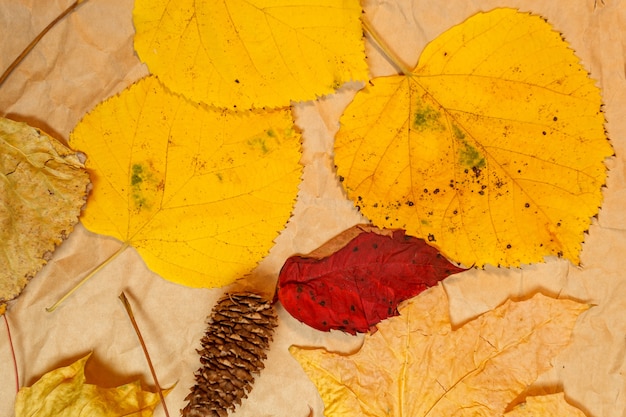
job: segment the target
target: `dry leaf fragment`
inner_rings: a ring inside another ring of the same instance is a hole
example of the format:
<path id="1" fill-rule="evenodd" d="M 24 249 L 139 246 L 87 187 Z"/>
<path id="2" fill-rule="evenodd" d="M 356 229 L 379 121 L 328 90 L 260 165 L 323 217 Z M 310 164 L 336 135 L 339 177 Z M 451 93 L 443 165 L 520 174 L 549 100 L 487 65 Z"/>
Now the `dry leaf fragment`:
<path id="1" fill-rule="evenodd" d="M 577 264 L 584 235 L 601 202 L 606 173 L 605 159 L 614 153 L 605 135 L 600 91 L 562 37 L 541 17 L 504 8 L 478 14 L 440 35 L 424 49 L 416 66 L 410 74 L 376 78 L 359 93 L 343 114 L 335 148 L 337 171 L 349 195 L 375 226 L 406 229 L 407 233 L 428 240 L 448 258 L 466 265 L 497 265 L 516 266 L 522 263 L 539 262 L 549 255 L 563 256 Z"/>
<path id="2" fill-rule="evenodd" d="M 565 399 L 564 392 L 541 396 L 535 396 L 527 397 L 525 402 L 518 405 L 510 411 L 503 415 L 505 417 L 530 417 L 543 416 L 566 417 L 586 417 L 586 415 L 579 409 L 569 404 Z"/>
<path id="3" fill-rule="evenodd" d="M 43 266 L 50 255 L 61 242 L 69 235 L 77 221 L 88 192 L 89 177 L 77 154 L 45 133 L 26 124 L 4 118 L 0 118 L 0 224 L 0 238 L 3 248 L 0 254 L 0 304 L 17 297 L 28 282 Z"/>
<path id="4" fill-rule="evenodd" d="M 359 0 L 318 0 L 314 2 L 298 0 L 243 1 L 239 0 L 188 0 L 173 2 L 166 0 L 136 0 L 133 16 L 136 29 L 135 47 L 139 56 L 167 87 L 193 100 L 221 107 L 241 109 L 288 106 L 291 101 L 306 101 L 332 92 L 345 82 L 353 80 L 363 81 L 368 79 L 360 17 L 362 12 Z"/>
<path id="5" fill-rule="evenodd" d="M 81 120 L 71 134 L 70 143 L 87 154 L 86 166 L 92 174 L 94 187 L 81 221 L 92 232 L 113 236 L 136 249 L 150 269 L 171 281 L 194 287 L 223 286 L 248 273 L 267 252 L 289 218 L 296 196 L 301 173 L 300 156 L 300 136 L 294 126 L 290 110 L 231 112 L 196 104 L 170 92 L 153 75 L 141 80 L 118 95 L 103 102 Z"/>
<path id="6" fill-rule="evenodd" d="M 538 294 L 527 300 L 517 302 L 509 300 L 501 306 L 467 323 L 458 329 L 452 331 L 448 311 L 448 303 L 444 288 L 440 285 L 422 293 L 405 304 L 400 310 L 400 315 L 382 322 L 378 326 L 378 332 L 365 336 L 365 342 L 359 351 L 351 355 L 331 353 L 323 349 L 309 349 L 292 346 L 290 350 L 317 387 L 324 401 L 326 417 L 351 416 L 412 416 L 447 417 L 456 415 L 463 410 L 464 415 L 500 416 L 511 402 L 543 372 L 550 368 L 551 359 L 569 343 L 571 330 L 579 314 L 586 310 L 587 306 L 573 301 L 554 299 Z"/>
<path id="7" fill-rule="evenodd" d="M 69 366 L 56 369 L 42 376 L 33 386 L 21 388 L 16 398 L 15 413 L 16 417 L 115 417 L 124 416 L 147 417 L 152 416 L 155 408 L 159 403 L 159 394 L 143 391 L 138 381 L 114 388 L 102 388 L 95 385 L 86 384 L 84 372 L 85 365 L 91 354 L 89 354 Z"/>

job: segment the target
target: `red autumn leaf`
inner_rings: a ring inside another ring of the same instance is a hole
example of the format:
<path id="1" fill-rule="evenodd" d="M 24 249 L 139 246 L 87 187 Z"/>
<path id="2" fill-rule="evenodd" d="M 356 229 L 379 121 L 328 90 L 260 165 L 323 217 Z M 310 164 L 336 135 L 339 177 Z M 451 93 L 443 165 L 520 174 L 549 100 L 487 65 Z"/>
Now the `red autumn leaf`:
<path id="1" fill-rule="evenodd" d="M 375 230 L 358 227 L 349 229 L 308 256 L 293 256 L 287 259 L 279 274 L 277 297 L 284 307 L 292 316 L 312 327 L 324 331 L 336 329 L 352 333 L 365 332 L 384 319 L 398 314 L 397 307 L 401 301 L 413 297 L 448 276 L 465 270 L 452 264 L 423 240 L 405 234 L 404 230 Z M 330 255 L 319 256 L 328 252 L 328 247 L 342 246 Z M 346 234 L 350 239 L 346 244 Z"/>

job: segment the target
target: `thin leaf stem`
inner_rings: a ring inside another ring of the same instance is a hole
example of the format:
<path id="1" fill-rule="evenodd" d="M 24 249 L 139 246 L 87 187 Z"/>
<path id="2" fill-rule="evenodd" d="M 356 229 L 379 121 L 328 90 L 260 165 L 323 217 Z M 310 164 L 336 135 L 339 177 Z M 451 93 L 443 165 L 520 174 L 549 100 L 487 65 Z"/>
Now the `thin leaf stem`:
<path id="1" fill-rule="evenodd" d="M 23 60 L 39 42 L 49 31 L 53 27 L 61 20 L 70 13 L 74 10 L 81 4 L 88 0 L 77 0 L 58 16 L 40 32 L 22 52 L 9 66 L 0 77 L 0 88 L 5 81 L 10 75 L 19 65 Z"/>
<path id="2" fill-rule="evenodd" d="M 390 62 L 399 69 L 401 73 L 408 76 L 412 74 L 412 70 L 407 66 L 393 50 L 384 42 L 382 38 L 378 33 L 373 27 L 367 18 L 363 15 L 362 20 L 363 28 L 365 32 L 375 43 L 379 47 Z"/>
<path id="3" fill-rule="evenodd" d="M 169 417 L 169 415 L 163 394 L 161 387 L 159 383 L 149 354 L 147 348 L 136 321 L 133 313 L 132 308 L 124 292 L 119 295 L 119 298 L 122 302 L 126 310 L 133 327 L 138 338 L 142 348 L 145 356 L 157 390 L 165 413 L 166 417 Z"/>
<path id="4" fill-rule="evenodd" d="M 15 383 L 16 393 L 19 392 L 20 385 L 19 380 L 19 376 L 17 364 L 16 356 L 12 340 L 10 328 L 7 317 L 5 312 L 3 315 L 4 320 L 7 332 L 9 345 L 13 361 L 13 365 L 15 378 Z"/>
<path id="5" fill-rule="evenodd" d="M 124 243 L 119 249 L 103 262 L 95 268 L 93 269 L 77 284 L 64 295 L 55 303 L 51 307 L 47 307 L 46 310 L 48 312 L 52 312 L 58 307 L 77 290 L 91 278 L 95 275 L 107 265 L 117 258 L 125 249 L 129 247 L 129 243 Z"/>

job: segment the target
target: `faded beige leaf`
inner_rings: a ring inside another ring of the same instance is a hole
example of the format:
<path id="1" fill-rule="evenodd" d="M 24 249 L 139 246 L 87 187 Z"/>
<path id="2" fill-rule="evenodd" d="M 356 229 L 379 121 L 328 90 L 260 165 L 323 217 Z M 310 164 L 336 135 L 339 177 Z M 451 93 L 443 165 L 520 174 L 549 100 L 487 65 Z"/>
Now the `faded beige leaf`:
<path id="1" fill-rule="evenodd" d="M 17 297 L 29 281 L 43 266 L 56 247 L 69 235 L 77 221 L 88 191 L 89 177 L 76 153 L 43 132 L 26 124 L 0 117 L 0 236 L 3 246 L 0 256 L 0 304 Z"/>
<path id="2" fill-rule="evenodd" d="M 565 399 L 564 392 L 547 395 L 528 397 L 524 403 L 518 405 L 512 410 L 504 415 L 504 417 L 533 417 L 542 416 L 575 417 L 585 417 L 585 413 L 568 403 Z"/>
<path id="3" fill-rule="evenodd" d="M 366 336 L 363 348 L 351 355 L 336 354 L 323 349 L 289 348 L 291 352 L 317 387 L 325 404 L 326 417 L 351 416 L 436 416 L 447 417 L 457 415 L 500 416 L 511 402 L 543 372 L 551 368 L 551 360 L 569 343 L 571 330 L 579 314 L 586 310 L 588 306 L 573 301 L 557 299 L 538 294 L 524 301 L 509 301 L 456 329 L 452 329 L 449 317 L 447 297 L 441 285 L 424 292 L 404 305 L 399 316 L 381 322 L 376 333 Z"/>

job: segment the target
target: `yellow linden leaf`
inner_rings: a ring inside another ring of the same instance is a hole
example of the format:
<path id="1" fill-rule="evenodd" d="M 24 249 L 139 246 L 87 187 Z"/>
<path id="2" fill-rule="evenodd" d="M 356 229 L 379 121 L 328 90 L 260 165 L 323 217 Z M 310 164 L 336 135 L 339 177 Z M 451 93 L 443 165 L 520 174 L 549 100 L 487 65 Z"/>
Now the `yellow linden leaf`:
<path id="1" fill-rule="evenodd" d="M 313 2 L 302 0 L 185 0 L 174 2 L 167 0 L 135 0 L 134 21 L 136 29 L 135 48 L 139 56 L 167 87 L 194 100 L 222 107 L 245 109 L 253 107 L 268 107 L 287 106 L 292 101 L 305 101 L 330 93 L 346 81 L 368 79 L 360 19 L 362 11 L 359 0 L 317 0 Z"/>
<path id="2" fill-rule="evenodd" d="M 104 388 L 86 383 L 84 372 L 85 365 L 90 354 L 75 362 L 70 366 L 58 368 L 44 375 L 32 387 L 22 387 L 16 396 L 15 417 L 117 417 L 122 416 L 147 417 L 152 416 L 155 408 L 160 402 L 159 394 L 143 391 L 138 381 L 114 388 Z M 165 396 L 169 390 L 163 390 Z"/>
<path id="3" fill-rule="evenodd" d="M 503 415 L 505 417 L 535 417 L 539 416 L 570 417 L 586 417 L 586 415 L 579 409 L 569 404 L 565 399 L 564 392 L 542 396 L 534 396 L 526 398 L 526 402 L 518 405 L 512 410 Z"/>
<path id="4" fill-rule="evenodd" d="M 82 219 L 83 224 L 91 231 L 112 236 L 136 248 L 149 268 L 169 280 L 193 287 L 210 287 L 226 285 L 247 272 L 267 253 L 277 235 L 287 221 L 294 203 L 301 172 L 300 157 L 300 134 L 295 130 L 290 110 L 236 112 L 222 111 L 196 104 L 166 90 L 156 78 L 152 76 L 141 80 L 120 94 L 100 104 L 77 125 L 70 137 L 71 145 L 87 153 L 86 167 L 92 172 L 94 187 Z"/>
<path id="5" fill-rule="evenodd" d="M 548 255 L 563 256 L 578 264 L 583 235 L 601 202 L 606 173 L 604 162 L 613 152 L 605 134 L 600 92 L 563 39 L 540 17 L 510 9 L 497 9 L 490 12 L 477 14 L 439 36 L 425 48 L 416 67 L 411 74 L 377 78 L 358 94 L 341 118 L 342 126 L 336 138 L 335 159 L 338 174 L 349 195 L 372 222 L 379 227 L 404 228 L 410 234 L 428 240 L 449 258 L 467 265 L 491 264 L 512 266 L 541 260 Z"/>
<path id="6" fill-rule="evenodd" d="M 0 304 L 17 297 L 28 282 L 43 266 L 52 252 L 69 234 L 78 220 L 81 208 L 85 203 L 89 178 L 87 172 L 76 153 L 45 133 L 26 124 L 0 117 L 0 239 L 2 243 L 0 254 Z"/>
<path id="7" fill-rule="evenodd" d="M 538 294 L 527 300 L 516 302 L 510 301 L 453 331 L 449 318 L 447 297 L 443 288 L 440 284 L 412 299 L 401 308 L 399 316 L 381 322 L 376 333 L 365 336 L 364 344 L 358 352 L 348 355 L 329 352 L 324 349 L 308 349 L 291 346 L 290 351 L 317 387 L 324 402 L 326 417 L 387 416 L 428 417 L 463 415 L 500 416 L 511 402 L 543 372 L 549 369 L 551 359 L 569 343 L 571 330 L 579 314 L 586 310 L 587 306 L 573 301 L 554 299 Z"/>

